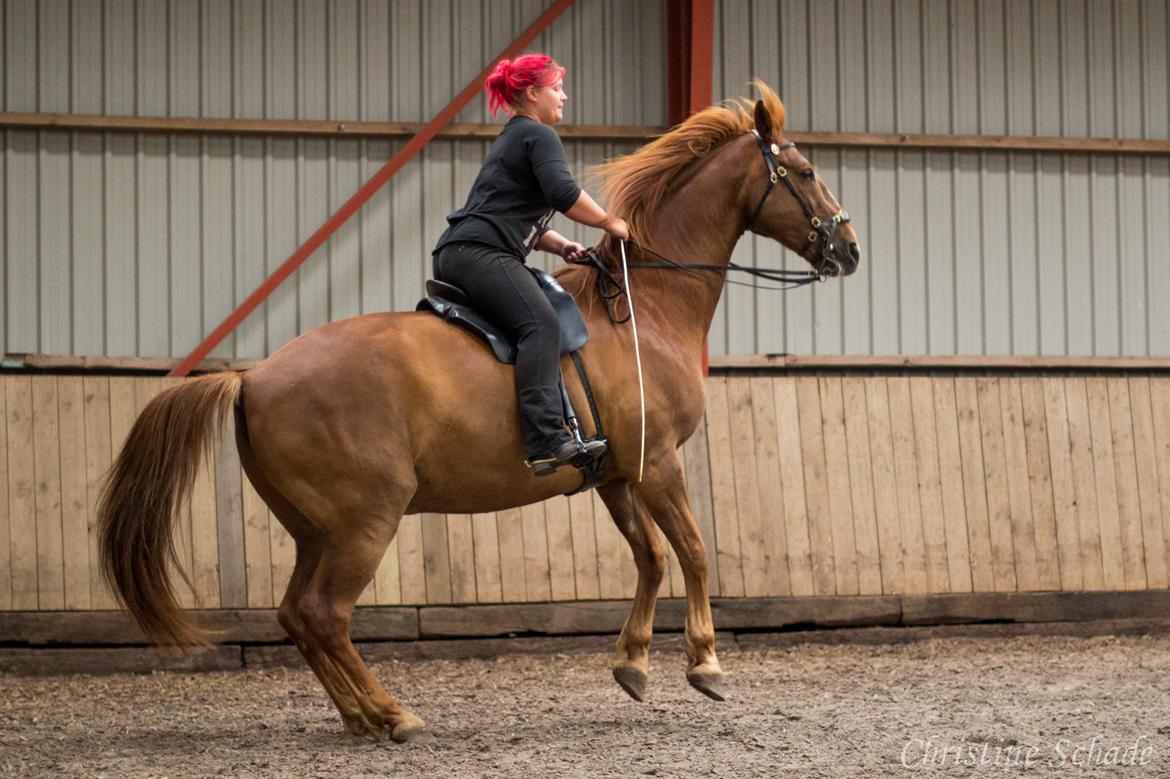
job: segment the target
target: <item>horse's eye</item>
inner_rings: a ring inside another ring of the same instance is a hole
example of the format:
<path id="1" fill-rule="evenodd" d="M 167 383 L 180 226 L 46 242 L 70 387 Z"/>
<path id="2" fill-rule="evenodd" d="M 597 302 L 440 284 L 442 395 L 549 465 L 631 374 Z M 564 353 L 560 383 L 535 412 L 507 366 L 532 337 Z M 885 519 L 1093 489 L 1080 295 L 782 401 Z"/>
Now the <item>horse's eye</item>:
<path id="1" fill-rule="evenodd" d="M 810 169 L 802 172 L 803 178 L 809 181 L 814 180 L 815 176 L 815 171 Z"/>

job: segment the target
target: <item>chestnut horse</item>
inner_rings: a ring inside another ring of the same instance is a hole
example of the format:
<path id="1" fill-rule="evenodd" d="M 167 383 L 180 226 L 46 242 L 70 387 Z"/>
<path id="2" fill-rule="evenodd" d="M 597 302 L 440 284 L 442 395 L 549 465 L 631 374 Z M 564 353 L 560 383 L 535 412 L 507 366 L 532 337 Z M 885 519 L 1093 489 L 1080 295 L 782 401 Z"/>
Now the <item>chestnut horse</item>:
<path id="1" fill-rule="evenodd" d="M 348 730 L 405 741 L 421 732 L 424 723 L 385 691 L 350 642 L 348 631 L 354 603 L 371 580 L 404 514 L 490 512 L 543 500 L 576 489 L 582 474 L 571 467 L 538 479 L 525 467 L 512 367 L 496 361 L 483 342 L 427 312 L 371 314 L 335 322 L 303 334 L 249 371 L 211 374 L 167 389 L 150 402 L 134 425 L 112 469 L 98 512 L 103 573 L 122 603 L 152 642 L 195 647 L 210 638 L 177 605 L 167 563 L 175 564 L 173 528 L 211 438 L 229 413 L 236 414 L 239 457 L 252 484 L 297 544 L 295 566 L 277 617 L 337 706 Z M 601 166 L 612 212 L 627 219 L 635 240 L 657 254 L 630 252 L 647 263 L 659 256 L 714 271 L 638 267 L 630 273 L 645 380 L 646 433 L 644 474 L 639 482 L 640 402 L 630 327 L 612 322 L 595 287 L 598 269 L 581 265 L 560 268 L 555 277 L 577 298 L 592 337 L 581 353 L 611 445 L 599 494 L 634 553 L 638 577 L 633 607 L 617 641 L 613 673 L 624 689 L 640 701 L 646 684 L 653 613 L 665 562 L 659 527 L 673 547 L 684 574 L 687 599 L 685 642 L 688 682 L 714 699 L 722 699 L 707 581 L 707 556 L 686 493 L 678 449 L 695 432 L 705 410 L 702 353 L 734 245 L 747 228 L 795 250 L 825 276 L 850 274 L 858 264 L 857 235 L 811 164 L 783 139 L 785 109 L 772 91 L 759 83 L 760 101 L 706 108 L 633 154 Z M 574 405 L 585 409 L 584 393 L 571 368 L 565 371 Z M 617 270 L 616 244 L 602 243 L 597 250 L 611 269 Z"/>

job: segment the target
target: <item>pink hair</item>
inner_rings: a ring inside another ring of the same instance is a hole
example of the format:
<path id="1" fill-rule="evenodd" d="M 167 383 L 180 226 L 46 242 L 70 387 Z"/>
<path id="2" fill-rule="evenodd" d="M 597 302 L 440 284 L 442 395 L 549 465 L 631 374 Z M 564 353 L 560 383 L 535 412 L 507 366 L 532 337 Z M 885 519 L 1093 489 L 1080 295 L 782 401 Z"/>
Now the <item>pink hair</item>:
<path id="1" fill-rule="evenodd" d="M 557 64 L 549 55 L 530 53 L 521 56 L 513 60 L 501 59 L 485 81 L 485 88 L 489 97 L 489 107 L 493 116 L 501 109 L 505 109 L 512 105 L 523 91 L 529 86 L 538 87 L 550 86 L 563 76 L 565 69 Z"/>

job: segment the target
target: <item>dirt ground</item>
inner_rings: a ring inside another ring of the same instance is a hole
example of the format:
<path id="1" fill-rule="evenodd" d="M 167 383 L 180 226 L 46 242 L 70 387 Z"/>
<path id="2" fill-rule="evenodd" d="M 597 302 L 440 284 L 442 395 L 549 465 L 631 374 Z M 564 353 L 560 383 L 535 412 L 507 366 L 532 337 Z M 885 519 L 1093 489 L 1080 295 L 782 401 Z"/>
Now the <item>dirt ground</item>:
<path id="1" fill-rule="evenodd" d="M 575 776 L 737 777 L 748 776 L 837 777 L 939 775 L 1169 776 L 1170 765 L 1170 635 L 1089 637 L 1047 636 L 933 638 L 904 644 L 825 644 L 747 637 L 721 644 L 728 702 L 712 702 L 686 686 L 682 656 L 676 651 L 653 653 L 647 703 L 635 703 L 611 680 L 608 655 L 595 651 L 486 659 L 385 661 L 374 666 L 387 688 L 431 724 L 433 740 L 404 746 L 349 736 L 315 678 L 306 669 L 280 668 L 211 673 L 40 677 L 0 676 L 0 776 L 156 777 Z"/>

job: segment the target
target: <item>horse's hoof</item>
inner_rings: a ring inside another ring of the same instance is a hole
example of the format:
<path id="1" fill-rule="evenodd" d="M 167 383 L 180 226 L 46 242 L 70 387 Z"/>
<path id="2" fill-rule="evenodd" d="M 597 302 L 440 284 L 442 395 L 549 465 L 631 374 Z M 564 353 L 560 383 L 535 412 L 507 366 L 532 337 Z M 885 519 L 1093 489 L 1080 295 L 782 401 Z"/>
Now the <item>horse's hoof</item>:
<path id="1" fill-rule="evenodd" d="M 394 726 L 390 732 L 390 738 L 396 743 L 403 744 L 415 742 L 425 742 L 433 740 L 433 734 L 428 730 L 424 721 L 414 716 Z"/>
<path id="2" fill-rule="evenodd" d="M 687 679 L 690 685 L 710 698 L 714 700 L 722 702 L 726 700 L 722 691 L 723 683 L 723 678 L 722 674 L 700 672 L 702 673 L 687 673 Z"/>
<path id="3" fill-rule="evenodd" d="M 618 684 L 637 702 L 643 702 L 647 681 L 647 674 L 636 667 L 628 665 L 622 665 L 613 667 L 613 675 Z"/>

